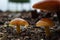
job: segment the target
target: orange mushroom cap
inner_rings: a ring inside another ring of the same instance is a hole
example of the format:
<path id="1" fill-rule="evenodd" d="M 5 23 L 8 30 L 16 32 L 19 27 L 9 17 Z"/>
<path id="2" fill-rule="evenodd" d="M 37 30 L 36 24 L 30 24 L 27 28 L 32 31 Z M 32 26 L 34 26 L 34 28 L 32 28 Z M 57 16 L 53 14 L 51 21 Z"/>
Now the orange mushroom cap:
<path id="1" fill-rule="evenodd" d="M 52 26 L 50 27 L 54 26 L 54 22 L 50 19 L 46 18 L 43 18 L 37 22 L 36 25 L 37 27 L 44 26 Z"/>
<path id="2" fill-rule="evenodd" d="M 45 10 L 51 11 L 55 11 L 60 10 L 60 1 L 58 0 L 51 0 L 47 1 L 39 2 L 33 5 L 33 8 Z"/>
<path id="3" fill-rule="evenodd" d="M 11 26 L 12 25 L 16 25 L 15 26 L 19 25 L 20 27 L 20 25 L 28 27 L 26 26 L 29 26 L 29 23 L 25 20 L 20 18 L 16 18 L 10 21 Z"/>

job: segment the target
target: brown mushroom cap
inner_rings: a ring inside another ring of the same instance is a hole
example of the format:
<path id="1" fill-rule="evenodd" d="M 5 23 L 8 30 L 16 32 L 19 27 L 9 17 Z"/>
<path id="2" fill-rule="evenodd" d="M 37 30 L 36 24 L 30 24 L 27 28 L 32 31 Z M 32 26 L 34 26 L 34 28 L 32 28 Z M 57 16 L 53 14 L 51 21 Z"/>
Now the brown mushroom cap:
<path id="1" fill-rule="evenodd" d="M 54 22 L 51 20 L 47 18 L 43 18 L 37 22 L 36 25 L 37 27 L 44 26 L 48 26 L 46 27 L 52 26 L 50 27 L 54 26 Z"/>
<path id="2" fill-rule="evenodd" d="M 15 26 L 19 25 L 20 27 L 20 25 L 28 27 L 29 25 L 29 23 L 23 19 L 19 18 L 16 18 L 10 21 L 10 25 L 15 25 Z"/>
<path id="3" fill-rule="evenodd" d="M 47 1 L 39 2 L 33 5 L 33 8 L 45 10 L 51 11 L 55 11 L 60 10 L 60 1 L 58 0 L 53 1 L 55 0 L 51 0 Z"/>

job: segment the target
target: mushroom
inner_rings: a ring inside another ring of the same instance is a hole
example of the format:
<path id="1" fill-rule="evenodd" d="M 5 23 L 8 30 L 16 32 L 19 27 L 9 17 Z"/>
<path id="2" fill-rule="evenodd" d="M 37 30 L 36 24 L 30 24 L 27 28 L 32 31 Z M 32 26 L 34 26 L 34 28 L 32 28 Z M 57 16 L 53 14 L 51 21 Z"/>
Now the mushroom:
<path id="1" fill-rule="evenodd" d="M 20 33 L 21 29 L 20 31 L 20 26 L 24 26 L 26 29 L 29 25 L 29 23 L 23 19 L 19 18 L 16 18 L 10 21 L 10 25 L 14 25 L 18 27 L 15 28 L 17 29 L 17 33 Z"/>
<path id="2" fill-rule="evenodd" d="M 60 23 L 60 1 L 58 0 L 44 0 L 46 1 L 39 2 L 33 5 L 33 8 L 38 9 L 47 10 L 52 12 L 56 12 L 58 16 L 59 21 Z"/>
<path id="3" fill-rule="evenodd" d="M 36 25 L 37 27 L 41 27 L 44 26 L 45 28 L 45 32 L 47 37 L 50 36 L 51 33 L 50 32 L 49 26 L 50 27 L 54 26 L 54 23 L 51 19 L 47 18 L 43 18 L 37 22 Z"/>

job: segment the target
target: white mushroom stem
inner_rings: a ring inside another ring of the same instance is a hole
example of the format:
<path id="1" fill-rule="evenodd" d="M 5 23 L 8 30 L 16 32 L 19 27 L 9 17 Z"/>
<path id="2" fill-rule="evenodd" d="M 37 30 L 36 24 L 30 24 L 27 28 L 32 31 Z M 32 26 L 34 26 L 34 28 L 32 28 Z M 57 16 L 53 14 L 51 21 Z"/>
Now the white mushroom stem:
<path id="1" fill-rule="evenodd" d="M 45 27 L 45 33 L 47 37 L 50 36 L 51 32 L 50 34 L 50 30 L 49 27 Z"/>

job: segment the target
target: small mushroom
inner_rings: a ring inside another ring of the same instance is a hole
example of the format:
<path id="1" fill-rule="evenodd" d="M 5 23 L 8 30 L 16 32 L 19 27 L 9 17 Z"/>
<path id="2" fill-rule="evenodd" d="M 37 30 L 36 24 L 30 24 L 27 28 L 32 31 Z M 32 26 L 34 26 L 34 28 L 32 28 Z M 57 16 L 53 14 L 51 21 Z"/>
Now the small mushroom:
<path id="1" fill-rule="evenodd" d="M 43 18 L 37 22 L 36 25 L 37 27 L 41 27 L 44 26 L 45 28 L 45 32 L 47 37 L 50 36 L 51 33 L 50 32 L 49 26 L 50 27 L 54 26 L 54 22 L 50 19 L 46 18 Z"/>
<path id="2" fill-rule="evenodd" d="M 23 19 L 19 18 L 16 18 L 10 21 L 10 25 L 14 25 L 18 27 L 15 28 L 17 29 L 17 33 L 20 33 L 21 29 L 20 31 L 20 26 L 24 26 L 26 29 L 29 25 L 29 23 Z"/>

